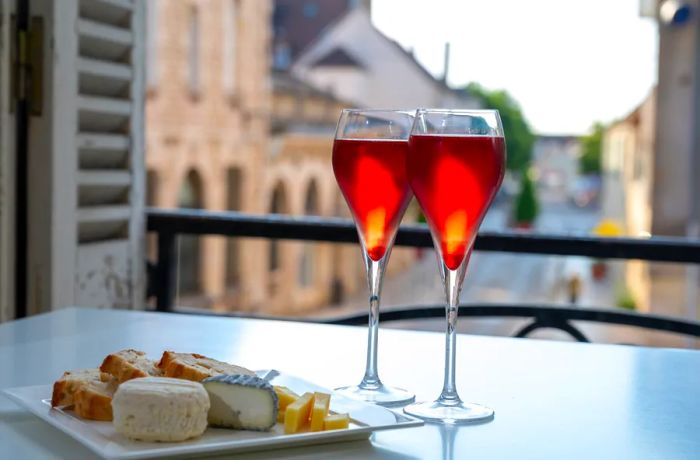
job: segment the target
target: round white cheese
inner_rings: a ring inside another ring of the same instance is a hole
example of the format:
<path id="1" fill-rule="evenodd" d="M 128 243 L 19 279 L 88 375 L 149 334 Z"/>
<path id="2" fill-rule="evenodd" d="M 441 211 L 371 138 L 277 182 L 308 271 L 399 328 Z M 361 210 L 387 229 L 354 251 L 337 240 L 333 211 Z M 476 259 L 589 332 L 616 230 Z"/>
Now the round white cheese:
<path id="1" fill-rule="evenodd" d="M 181 441 L 202 435 L 207 426 L 207 416 L 210 405 L 209 397 L 202 384 L 192 381 L 159 377 L 148 377 L 129 380 L 119 386 L 112 400 L 113 420 L 116 431 L 131 439 L 146 441 Z"/>

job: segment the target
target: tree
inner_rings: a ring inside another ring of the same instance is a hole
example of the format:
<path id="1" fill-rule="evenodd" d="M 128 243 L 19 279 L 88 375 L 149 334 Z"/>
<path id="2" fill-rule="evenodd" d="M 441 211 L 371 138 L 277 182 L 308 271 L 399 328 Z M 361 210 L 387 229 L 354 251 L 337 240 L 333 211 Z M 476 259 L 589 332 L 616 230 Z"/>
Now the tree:
<path id="1" fill-rule="evenodd" d="M 605 127 L 602 123 L 597 122 L 592 126 L 590 134 L 580 137 L 582 153 L 580 158 L 579 169 L 582 174 L 600 174 L 602 167 L 602 143 Z"/>
<path id="2" fill-rule="evenodd" d="M 518 103 L 509 93 L 504 90 L 489 91 L 476 83 L 470 83 L 465 89 L 469 94 L 477 98 L 485 108 L 498 110 L 503 124 L 507 147 L 507 169 L 516 172 L 523 170 L 529 165 L 535 138 L 526 120 Z"/>
<path id="3" fill-rule="evenodd" d="M 539 212 L 539 207 L 533 182 L 527 170 L 525 168 L 522 173 L 521 184 L 521 188 L 516 200 L 514 211 L 516 215 L 514 215 L 516 224 L 531 224 L 536 218 Z"/>

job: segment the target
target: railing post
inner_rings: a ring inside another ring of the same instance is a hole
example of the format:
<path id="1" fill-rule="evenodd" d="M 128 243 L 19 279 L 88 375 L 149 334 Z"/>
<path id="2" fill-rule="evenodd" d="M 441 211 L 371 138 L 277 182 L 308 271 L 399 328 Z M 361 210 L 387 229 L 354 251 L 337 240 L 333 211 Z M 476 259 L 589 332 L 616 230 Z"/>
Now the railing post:
<path id="1" fill-rule="evenodd" d="M 158 256 L 156 267 L 156 285 L 154 290 L 156 297 L 156 311 L 170 311 L 173 306 L 176 277 L 175 252 L 176 248 L 175 241 L 175 234 L 167 231 L 162 231 L 158 233 Z"/>

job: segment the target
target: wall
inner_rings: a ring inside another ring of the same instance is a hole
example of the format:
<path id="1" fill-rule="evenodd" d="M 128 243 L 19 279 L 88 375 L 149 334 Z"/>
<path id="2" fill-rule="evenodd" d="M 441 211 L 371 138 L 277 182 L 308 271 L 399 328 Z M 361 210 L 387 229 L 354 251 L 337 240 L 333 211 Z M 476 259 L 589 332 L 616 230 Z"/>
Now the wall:
<path id="1" fill-rule="evenodd" d="M 269 27 L 271 4 L 267 1 L 242 0 L 238 2 L 236 40 L 234 89 L 232 93 L 226 90 L 222 73 L 224 54 L 224 29 L 227 25 L 225 0 L 191 0 L 174 2 L 158 2 L 155 54 L 158 79 L 150 87 L 146 107 L 147 151 L 146 162 L 150 175 L 157 185 L 154 200 L 156 206 L 170 208 L 178 206 L 178 196 L 189 171 L 195 171 L 203 184 L 201 200 L 204 208 L 211 210 L 226 210 L 228 190 L 227 177 L 231 167 L 241 170 L 241 211 L 256 213 L 264 212 L 261 184 L 269 126 L 270 89 L 268 63 L 259 56 L 266 56 L 270 34 Z M 201 242 L 200 279 L 207 305 L 214 306 L 226 293 L 226 239 L 219 237 L 204 237 Z M 246 241 L 241 247 L 241 259 L 247 261 L 247 269 L 241 272 L 240 304 L 247 305 L 261 302 L 260 293 L 265 291 L 260 280 L 264 267 L 256 255 L 264 248 L 261 241 Z M 189 16 L 192 6 L 199 12 L 201 41 L 199 68 L 201 79 L 199 91 L 192 93 L 188 76 L 188 40 Z"/>
<path id="2" fill-rule="evenodd" d="M 335 126 L 340 110 L 349 104 L 286 74 L 271 76 L 266 59 L 270 32 L 270 2 L 254 0 L 240 0 L 238 42 L 235 68 L 240 70 L 235 79 L 237 86 L 234 95 L 224 93 L 221 72 L 224 0 L 194 0 L 179 2 L 158 2 L 158 24 L 155 45 L 157 80 L 152 78 L 147 103 L 147 157 L 153 204 L 160 207 L 177 207 L 179 193 L 188 174 L 194 170 L 202 183 L 201 205 L 208 210 L 226 210 L 228 190 L 227 171 L 237 167 L 241 172 L 241 212 L 266 213 L 271 211 L 274 191 L 279 188 L 284 196 L 279 211 L 293 215 L 306 215 L 307 194 L 312 182 L 317 188 L 317 208 L 311 212 L 322 216 L 348 215 L 335 181 L 330 162 Z M 201 242 L 199 279 L 202 289 L 201 295 L 178 298 L 178 305 L 209 308 L 219 311 L 233 310 L 286 315 L 309 313 L 328 305 L 334 298 L 334 284 L 341 283 L 346 295 L 365 287 L 362 261 L 357 245 L 336 245 L 320 243 L 281 242 L 258 239 L 240 239 L 240 283 L 235 287 L 226 283 L 227 239 L 218 237 L 204 237 Z M 200 8 L 202 53 L 200 63 L 203 72 L 200 90 L 194 98 L 189 86 L 186 31 L 189 8 L 194 5 Z M 399 251 L 392 259 L 392 272 L 412 261 L 413 253 L 403 254 Z M 272 272 L 269 266 L 270 249 L 278 243 L 280 266 Z M 300 282 L 303 264 L 309 265 L 310 281 L 305 285 Z"/>
<path id="3" fill-rule="evenodd" d="M 694 126 L 695 114 L 695 91 L 700 91 L 700 85 L 694 82 L 698 77 L 695 73 L 695 59 L 688 59 L 689 56 L 698 56 L 698 32 L 700 28 L 700 20 L 697 15 L 698 2 L 692 0 L 696 13 L 688 23 L 679 27 L 659 26 L 658 102 L 656 112 L 656 154 L 654 162 L 653 218 L 652 223 L 653 233 L 661 235 L 684 235 L 691 201 L 691 187 L 687 185 L 691 179 L 697 182 L 697 173 L 691 170 L 692 140 L 697 126 Z"/>

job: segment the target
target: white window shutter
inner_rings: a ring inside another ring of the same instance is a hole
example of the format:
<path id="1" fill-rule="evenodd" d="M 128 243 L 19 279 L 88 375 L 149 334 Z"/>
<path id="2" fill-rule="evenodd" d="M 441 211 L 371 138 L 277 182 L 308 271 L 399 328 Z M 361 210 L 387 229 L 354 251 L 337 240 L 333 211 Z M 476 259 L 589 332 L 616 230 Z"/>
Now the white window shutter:
<path id="1" fill-rule="evenodd" d="M 48 44 L 44 64 L 47 87 L 43 115 L 31 123 L 30 139 L 45 138 L 46 142 L 36 142 L 30 148 L 30 210 L 29 307 L 31 313 L 73 305 L 106 308 L 140 308 L 144 303 L 145 262 L 144 247 L 144 132 L 145 2 L 137 0 L 32 0 L 33 13 L 46 17 Z"/>

